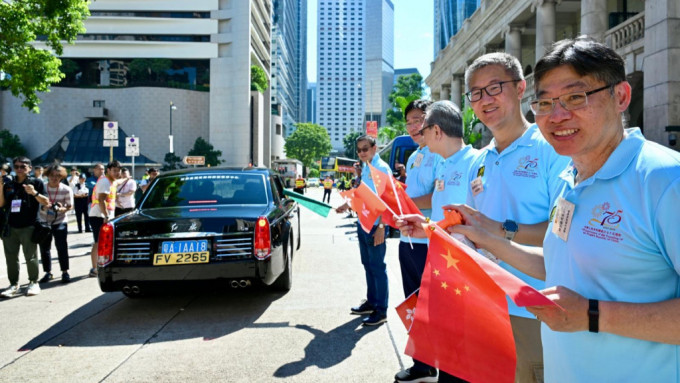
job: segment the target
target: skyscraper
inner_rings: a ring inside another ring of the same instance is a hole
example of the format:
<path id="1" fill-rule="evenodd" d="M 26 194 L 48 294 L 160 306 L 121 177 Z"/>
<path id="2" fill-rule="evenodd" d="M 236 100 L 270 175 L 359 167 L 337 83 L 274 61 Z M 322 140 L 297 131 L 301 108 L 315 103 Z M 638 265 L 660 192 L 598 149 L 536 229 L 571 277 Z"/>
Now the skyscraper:
<path id="1" fill-rule="evenodd" d="M 342 138 L 352 131 L 364 131 L 365 113 L 374 112 L 376 117 L 384 115 L 384 106 L 391 87 L 393 72 L 393 3 L 389 0 L 319 0 L 318 6 L 317 107 L 317 123 L 326 128 L 331 138 L 331 144 L 335 150 L 343 150 Z M 371 110 L 366 109 L 366 97 L 375 100 Z"/>
<path id="2" fill-rule="evenodd" d="M 479 6 L 481 0 L 435 0 L 434 5 L 434 57 L 436 57 L 439 51 L 447 46 L 451 37 L 455 35 L 462 26 L 464 20 L 472 15 Z"/>
<path id="3" fill-rule="evenodd" d="M 307 78 L 306 67 L 306 24 L 307 4 L 306 0 L 279 0 L 274 2 L 274 21 L 272 29 L 272 47 L 273 57 L 271 83 L 272 91 L 272 109 L 281 113 L 285 136 L 289 134 L 294 130 L 294 123 L 305 121 L 306 117 L 305 109 L 306 105 Z"/>

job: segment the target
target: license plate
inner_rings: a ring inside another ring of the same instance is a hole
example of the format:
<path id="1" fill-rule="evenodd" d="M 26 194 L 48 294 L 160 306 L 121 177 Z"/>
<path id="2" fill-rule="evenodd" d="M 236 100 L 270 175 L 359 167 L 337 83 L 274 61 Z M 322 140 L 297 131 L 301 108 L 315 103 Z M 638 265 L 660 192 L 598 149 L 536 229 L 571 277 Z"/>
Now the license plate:
<path id="1" fill-rule="evenodd" d="M 154 254 L 153 265 L 159 265 L 195 264 L 202 263 L 208 263 L 209 261 L 208 240 L 186 240 L 182 241 L 165 241 L 161 243 L 161 252 Z"/>
<path id="2" fill-rule="evenodd" d="M 192 264 L 209 263 L 209 254 L 208 250 L 203 252 L 183 253 L 158 253 L 154 255 L 153 265 L 175 265 Z"/>

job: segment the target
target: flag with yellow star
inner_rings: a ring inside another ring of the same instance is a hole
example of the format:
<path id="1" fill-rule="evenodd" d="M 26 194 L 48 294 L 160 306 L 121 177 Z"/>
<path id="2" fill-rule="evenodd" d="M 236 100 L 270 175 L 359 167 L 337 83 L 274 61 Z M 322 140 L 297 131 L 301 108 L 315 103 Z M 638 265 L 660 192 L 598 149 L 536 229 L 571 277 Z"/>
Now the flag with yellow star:
<path id="1" fill-rule="evenodd" d="M 431 225 L 428 255 L 421 283 L 420 291 L 405 353 L 418 360 L 440 369 L 457 377 L 473 382 L 514 382 L 516 360 L 515 346 L 504 292 L 475 261 L 466 253 L 461 244 L 435 225 Z"/>
<path id="2" fill-rule="evenodd" d="M 385 173 L 368 164 L 373 181 L 376 187 L 376 193 L 380 198 L 391 210 L 386 210 L 383 214 L 383 222 L 388 225 L 397 228 L 396 223 L 391 212 L 392 211 L 399 215 L 414 214 L 422 215 L 420 210 L 406 192 L 406 185 L 396 179 L 391 175 Z"/>

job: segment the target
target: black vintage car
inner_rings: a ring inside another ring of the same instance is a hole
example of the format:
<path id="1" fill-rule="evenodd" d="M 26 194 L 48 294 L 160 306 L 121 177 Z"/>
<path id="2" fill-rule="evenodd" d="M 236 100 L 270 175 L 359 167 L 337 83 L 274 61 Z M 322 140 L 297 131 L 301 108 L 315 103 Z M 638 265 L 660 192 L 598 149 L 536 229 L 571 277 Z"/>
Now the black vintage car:
<path id="1" fill-rule="evenodd" d="M 300 247 L 299 207 L 296 202 L 284 196 L 282 179 L 268 168 L 197 168 L 170 172 L 157 177 L 137 205 L 136 210 L 113 220 L 102 227 L 98 243 L 98 276 L 100 287 L 104 292 L 121 291 L 130 297 L 142 294 L 147 286 L 164 282 L 210 280 L 223 280 L 232 287 L 246 287 L 256 280 L 276 290 L 285 291 L 291 289 L 293 250 Z"/>

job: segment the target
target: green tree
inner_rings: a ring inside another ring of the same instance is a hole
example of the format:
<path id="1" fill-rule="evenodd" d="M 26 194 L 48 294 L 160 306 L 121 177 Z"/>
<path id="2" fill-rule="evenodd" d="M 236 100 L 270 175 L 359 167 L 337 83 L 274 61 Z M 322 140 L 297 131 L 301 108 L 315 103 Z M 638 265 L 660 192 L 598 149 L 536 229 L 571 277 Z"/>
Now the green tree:
<path id="1" fill-rule="evenodd" d="M 364 133 L 358 132 L 353 131 L 343 137 L 343 144 L 345 157 L 350 158 L 356 158 L 356 139 Z"/>
<path id="2" fill-rule="evenodd" d="M 320 174 L 320 173 L 319 169 L 315 168 L 309 168 L 307 175 L 308 178 L 319 178 Z"/>
<path id="3" fill-rule="evenodd" d="M 7 158 L 13 158 L 19 156 L 24 156 L 28 153 L 21 143 L 20 138 L 7 130 L 0 130 L 0 158 L 4 159 Z"/>
<path id="4" fill-rule="evenodd" d="M 393 107 L 393 110 L 388 110 L 386 118 L 388 125 L 393 126 L 403 123 L 404 119 L 403 111 L 411 101 L 422 98 L 423 94 L 422 82 L 423 78 L 419 73 L 415 73 L 408 75 L 400 76 L 394 86 L 392 91 L 387 99 Z"/>
<path id="5" fill-rule="evenodd" d="M 166 171 L 180 169 L 184 167 L 182 163 L 182 158 L 173 153 L 167 152 L 164 158 L 164 164 L 161 170 Z"/>
<path id="6" fill-rule="evenodd" d="M 168 70 L 172 68 L 172 60 L 159 58 L 142 58 L 140 59 L 134 59 L 130 62 L 129 67 L 132 77 L 137 80 L 144 80 L 154 78 L 152 79 L 158 80 L 160 76 Z"/>
<path id="7" fill-rule="evenodd" d="M 23 0 L 19 1 L 0 1 L 0 72 L 7 74 L 0 82 L 0 87 L 9 89 L 14 96 L 23 98 L 22 106 L 35 113 L 39 112 L 38 104 L 42 101 L 36 95 L 40 92 L 49 92 L 51 84 L 58 83 L 65 75 L 59 70 L 61 62 L 59 58 L 63 53 L 63 41 L 73 43 L 79 33 L 85 32 L 84 21 L 89 15 L 88 2 L 80 0 Z M 31 45 L 39 36 L 49 50 L 44 50 Z"/>
<path id="8" fill-rule="evenodd" d="M 316 161 L 324 156 L 328 156 L 332 148 L 329 136 L 325 128 L 317 124 L 307 123 L 295 123 L 296 130 L 286 140 L 284 147 L 287 157 L 300 160 L 305 166 L 310 168 L 314 166 Z"/>
<path id="9" fill-rule="evenodd" d="M 61 59 L 60 71 L 66 76 L 64 77 L 70 77 L 76 74 L 80 69 L 79 65 L 73 60 L 69 59 Z"/>
<path id="10" fill-rule="evenodd" d="M 402 121 L 401 123 L 390 126 L 385 126 L 380 128 L 378 132 L 378 139 L 380 142 L 387 143 L 396 137 L 407 133 L 405 125 Z"/>
<path id="11" fill-rule="evenodd" d="M 255 65 L 251 65 L 251 91 L 257 91 L 263 93 L 268 89 L 269 85 L 267 75 L 263 69 Z"/>
<path id="12" fill-rule="evenodd" d="M 473 130 L 476 125 L 481 122 L 474 113 L 474 110 L 470 106 L 466 106 L 462 113 L 463 121 L 463 125 L 464 131 L 463 138 L 465 143 L 475 146 L 476 143 L 481 140 L 482 136 L 481 132 L 474 132 Z"/>
<path id="13" fill-rule="evenodd" d="M 214 150 L 213 146 L 202 138 L 203 137 L 198 137 L 195 142 L 193 147 L 188 153 L 188 155 L 193 156 L 204 156 L 206 166 L 216 166 L 224 162 L 220 158 L 223 153 L 219 150 Z"/>

